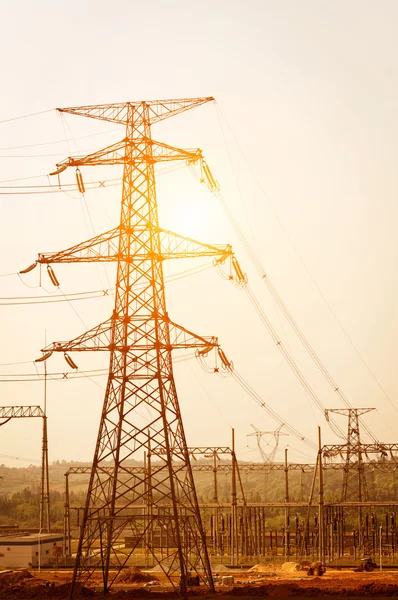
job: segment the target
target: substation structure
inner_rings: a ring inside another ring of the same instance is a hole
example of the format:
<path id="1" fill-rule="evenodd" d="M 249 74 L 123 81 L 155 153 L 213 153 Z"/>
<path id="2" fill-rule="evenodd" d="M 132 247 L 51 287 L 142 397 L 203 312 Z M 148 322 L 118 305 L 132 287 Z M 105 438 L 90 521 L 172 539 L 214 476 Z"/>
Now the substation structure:
<path id="1" fill-rule="evenodd" d="M 365 556 L 380 556 L 380 536 L 384 564 L 395 564 L 397 557 L 398 534 L 396 524 L 398 501 L 354 500 L 324 500 L 326 487 L 334 496 L 341 494 L 347 471 L 347 462 L 335 462 L 337 448 L 341 451 L 340 445 L 322 447 L 322 459 L 315 464 L 289 463 L 285 454 L 285 463 L 239 463 L 231 449 L 222 447 L 196 448 L 195 454 L 212 458 L 212 462 L 192 461 L 192 470 L 197 478 L 207 472 L 212 483 L 212 501 L 199 503 L 209 554 L 213 565 L 221 563 L 240 566 L 272 561 L 301 560 L 323 560 L 328 564 L 349 564 Z M 396 460 L 398 444 L 363 444 L 362 449 L 367 456 L 376 455 L 378 459 L 361 463 L 362 478 L 379 471 L 394 477 L 398 467 Z M 79 516 L 83 510 L 83 506 L 70 506 L 69 493 L 69 476 L 90 474 L 91 466 L 75 466 L 65 472 L 65 496 L 64 531 L 68 554 L 72 557 L 72 532 L 79 524 Z M 167 553 L 169 546 L 175 543 L 166 528 L 158 527 L 151 530 L 151 543 L 158 548 L 160 554 Z M 143 540 L 132 558 L 132 564 L 148 567 L 155 566 Z M 279 500 L 266 500 L 273 492 L 267 480 L 279 472 L 284 480 L 283 495 Z M 253 501 L 246 499 L 250 476 L 262 479 L 261 501 Z M 148 482 L 148 464 L 128 467 L 130 476 Z M 137 512 L 151 510 L 149 493 L 143 493 L 135 505 Z M 339 487 L 331 491 L 328 480 L 336 470 L 340 475 Z M 121 546 L 132 547 L 137 540 L 128 536 L 119 540 Z M 219 460 L 223 454 L 231 454 L 231 460 L 227 462 Z M 294 499 L 289 491 L 293 478 L 295 485 Z M 228 490 L 230 497 L 226 500 L 225 491 L 220 493 L 220 485 Z M 71 512 L 76 513 L 75 525 L 71 524 Z M 113 467 L 103 467 L 108 477 Z M 306 480 L 306 494 L 303 483 L 304 476 Z M 358 527 L 358 515 L 362 523 Z"/>
<path id="2" fill-rule="evenodd" d="M 11 419 L 32 418 L 43 418 L 42 435 L 41 470 L 40 491 L 39 532 L 51 533 L 50 508 L 49 469 L 48 454 L 48 441 L 47 426 L 46 403 L 46 398 L 43 411 L 40 406 L 0 406 L 0 426 L 6 425 Z"/>

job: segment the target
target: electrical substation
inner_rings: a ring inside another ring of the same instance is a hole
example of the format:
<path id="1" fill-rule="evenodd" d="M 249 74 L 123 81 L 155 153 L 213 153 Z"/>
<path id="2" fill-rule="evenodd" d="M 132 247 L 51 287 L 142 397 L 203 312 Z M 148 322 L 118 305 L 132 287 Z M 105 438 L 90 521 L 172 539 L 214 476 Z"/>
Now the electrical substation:
<path id="1" fill-rule="evenodd" d="M 397 499 L 380 499 L 375 492 L 375 474 L 396 478 L 398 444 L 377 440 L 365 419 L 371 408 L 354 408 L 304 334 L 274 286 L 229 207 L 201 150 L 178 148 L 152 137 L 152 129 L 160 122 L 215 100 L 211 97 L 204 97 L 112 104 L 56 109 L 61 113 L 118 124 L 124 129 L 122 140 L 91 153 L 68 158 L 56 164 L 49 176 L 61 189 L 63 172 L 75 168 L 77 192 L 85 193 L 84 168 L 100 166 L 118 166 L 123 170 L 120 219 L 113 229 L 63 250 L 40 254 L 33 264 L 18 273 L 21 278 L 38 266 L 45 269 L 54 287 L 59 287 L 55 265 L 62 263 L 114 263 L 117 268 L 113 311 L 105 321 L 69 341 L 53 342 L 45 346 L 36 363 L 44 363 L 44 407 L 27 405 L 0 406 L 1 426 L 13 418 L 43 418 L 39 534 L 52 534 L 46 402 L 47 378 L 53 352 L 63 354 L 70 370 L 79 373 L 73 352 L 108 352 L 109 371 L 92 464 L 71 466 L 64 473 L 64 510 L 62 534 L 64 553 L 59 563 L 73 570 L 70 599 L 99 572 L 104 593 L 116 586 L 121 572 L 132 566 L 157 571 L 185 598 L 190 587 L 201 585 L 214 592 L 212 567 L 221 565 L 232 568 L 291 561 L 318 561 L 329 566 L 355 565 L 357 560 L 380 556 L 386 566 L 397 565 Z M 167 310 L 163 261 L 209 256 L 223 277 L 245 292 L 276 348 L 324 421 L 310 440 L 292 424 L 281 417 L 240 374 L 217 337 L 196 334 L 172 319 Z M 155 166 L 176 161 L 184 162 L 218 202 L 269 294 L 324 380 L 331 387 L 342 408 L 327 409 L 269 319 L 231 245 L 215 245 L 164 229 L 159 221 Z M 206 371 L 235 379 L 244 393 L 257 403 L 264 413 L 263 430 L 256 425 L 244 435 L 255 438 L 262 462 L 250 462 L 237 455 L 234 429 L 228 446 L 192 446 L 185 433 L 173 372 L 173 350 L 191 350 Z M 281 437 L 294 438 L 314 455 L 311 463 L 290 462 L 287 448 L 282 463 L 275 460 Z M 86 502 L 76 505 L 71 501 L 70 488 L 75 477 L 87 488 Z M 211 498 L 203 500 L 196 490 L 198 478 L 206 480 Z M 341 443 L 327 444 L 329 427 Z M 256 499 L 250 492 L 254 479 L 261 484 Z M 281 498 L 272 492 L 280 481 Z M 333 477 L 338 486 L 333 491 L 328 486 Z"/>

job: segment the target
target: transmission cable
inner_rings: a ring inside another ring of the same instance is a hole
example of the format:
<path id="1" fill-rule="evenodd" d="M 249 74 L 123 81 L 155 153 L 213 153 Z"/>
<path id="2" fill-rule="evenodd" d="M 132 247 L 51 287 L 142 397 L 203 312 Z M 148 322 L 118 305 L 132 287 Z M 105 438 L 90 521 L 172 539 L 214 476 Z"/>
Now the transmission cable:
<path id="1" fill-rule="evenodd" d="M 64 144 L 66 140 L 62 139 L 63 140 L 58 140 L 46 142 L 16 146 L 8 147 L 0 147 L 0 151 L 4 151 L 22 149 L 38 147 L 52 145 Z M 106 135 L 117 131 L 121 132 L 119 128 L 115 128 L 106 132 L 99 132 L 82 136 L 76 137 L 77 140 Z M 66 141 L 72 141 L 71 139 Z"/>
<path id="2" fill-rule="evenodd" d="M 109 294 L 114 294 L 115 288 L 106 289 L 64 294 L 54 294 L 49 297 L 45 295 L 31 296 L 22 296 L 0 297 L 0 305 L 7 306 L 13 306 L 54 303 L 93 299 L 103 297 Z M 176 274 L 164 277 L 166 282 L 173 282 L 188 277 L 192 276 L 213 268 L 213 263 L 191 268 Z M 146 284 L 137 284 L 134 288 L 139 289 L 145 287 Z M 19 272 L 0 275 L 1 276 L 19 275 Z M 27 286 L 35 288 L 43 286 Z"/>
<path id="3" fill-rule="evenodd" d="M 245 249 L 264 282 L 265 282 L 272 296 L 278 304 L 286 318 L 304 347 L 328 382 L 342 401 L 349 408 L 353 407 L 343 392 L 334 380 L 321 360 L 314 350 L 281 298 L 259 260 L 229 209 L 228 208 L 227 216 L 236 232 Z M 329 310 L 352 347 L 384 395 L 396 411 L 398 412 L 397 408 L 384 390 L 355 346 L 324 296 L 294 244 L 272 205 L 268 199 L 252 168 L 234 134 L 219 106 L 217 106 L 235 141 L 259 188 L 263 195 L 267 200 L 275 217 L 307 273 Z M 364 421 L 360 418 L 361 426 L 375 442 L 378 440 Z M 227 147 L 226 141 L 220 120 L 219 121 L 220 127 L 224 137 L 224 141 Z M 230 160 L 232 169 L 234 170 L 231 158 L 227 148 L 228 155 Z M 225 200 L 223 200 L 225 207 L 226 205 Z M 234 225 L 231 220 L 235 221 Z M 239 227 L 239 234 L 237 230 Z"/>
<path id="4" fill-rule="evenodd" d="M 0 373 L 0 383 L 16 383 L 43 381 L 47 378 L 48 381 L 56 381 L 65 380 L 69 381 L 83 377 L 89 378 L 92 377 L 99 377 L 108 375 L 110 369 L 106 368 L 95 369 L 80 371 L 81 370 L 70 372 L 51 372 L 46 374 L 37 372 L 33 373 Z M 172 359 L 173 364 L 192 360 L 196 357 L 194 353 L 186 353 Z M 25 361 L 21 363 L 8 363 L 3 366 L 9 366 L 15 364 L 25 364 L 32 363 L 36 366 L 35 361 Z"/>
<path id="5" fill-rule="evenodd" d="M 269 278 L 266 274 L 264 269 L 260 261 L 242 230 L 223 196 L 218 189 L 210 189 L 218 200 L 232 227 L 254 266 L 267 286 L 272 296 L 277 303 L 306 350 L 333 389 L 345 404 L 349 407 L 352 407 L 348 400 L 333 379 L 305 337 L 303 333 L 290 313 L 272 284 L 268 285 Z M 261 306 L 248 286 L 246 284 L 245 288 L 249 298 L 267 329 L 272 339 L 278 346 L 286 361 L 310 397 L 324 414 L 325 408 L 301 372 L 290 353 L 279 338 L 274 327 L 266 316 Z M 346 435 L 336 422 L 329 419 L 329 423 L 334 433 L 345 439 Z M 365 424 L 360 423 L 375 442 L 376 440 L 375 436 Z"/>
<path id="6" fill-rule="evenodd" d="M 278 348 L 289 366 L 297 378 L 311 400 L 313 400 L 320 411 L 325 415 L 325 408 L 321 401 L 304 376 L 287 348 L 281 340 L 272 324 L 265 313 L 250 287 L 247 283 L 243 285 L 248 297 L 266 328 L 271 338 Z M 265 274 L 261 264 L 236 220 L 222 195 L 217 191 L 213 189 L 213 193 L 217 198 L 235 232 L 251 260 L 263 279 Z M 340 426 L 333 420 L 329 419 L 329 424 L 333 432 L 345 440 L 346 436 Z"/>
<path id="7" fill-rule="evenodd" d="M 0 124 L 2 124 L 14 121 L 32 117 L 51 112 L 52 112 L 56 109 L 48 109 L 46 110 L 45 110 L 33 113 L 23 115 L 6 119 L 0 121 Z"/>
<path id="8" fill-rule="evenodd" d="M 296 438 L 315 450 L 317 448 L 316 444 L 304 436 L 295 428 L 288 423 L 266 403 L 264 401 L 242 376 L 234 368 L 232 375 L 245 392 L 254 399 L 259 406 L 264 410 L 278 423 L 284 426 L 287 431 Z"/>

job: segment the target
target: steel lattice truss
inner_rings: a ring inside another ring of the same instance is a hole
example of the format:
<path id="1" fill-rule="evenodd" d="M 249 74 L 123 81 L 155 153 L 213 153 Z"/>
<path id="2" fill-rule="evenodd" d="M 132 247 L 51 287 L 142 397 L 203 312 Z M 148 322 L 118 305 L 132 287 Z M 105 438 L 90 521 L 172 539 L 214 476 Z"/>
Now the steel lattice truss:
<path id="1" fill-rule="evenodd" d="M 41 478 L 40 508 L 40 519 L 39 524 L 40 531 L 45 531 L 50 532 L 51 528 L 50 523 L 50 501 L 49 482 L 48 457 L 47 416 L 40 406 L 24 405 L 26 406 L 0 406 L 0 420 L 3 419 L 0 426 L 4 425 L 12 419 L 27 418 L 43 418 L 42 451 Z"/>
<path id="2" fill-rule="evenodd" d="M 345 409 L 333 409 L 326 411 L 346 416 L 348 417 L 348 424 L 347 443 L 340 446 L 340 452 L 344 452 L 345 456 L 345 465 L 343 478 L 342 499 L 343 502 L 356 501 L 360 502 L 368 500 L 368 494 L 366 478 L 364 470 L 363 451 L 363 446 L 361 443 L 359 417 L 374 409 L 372 408 L 349 408 Z M 329 449 L 329 455 L 332 453 Z"/>
<path id="3" fill-rule="evenodd" d="M 289 435 L 280 431 L 285 424 L 281 424 L 276 430 L 264 432 L 259 430 L 256 426 L 252 425 L 250 426 L 254 429 L 253 433 L 248 434 L 248 437 L 252 436 L 256 436 L 257 445 L 261 456 L 265 464 L 273 464 L 275 457 L 279 444 L 279 437 L 282 435 Z M 270 452 L 266 452 L 261 444 L 262 437 L 267 435 L 274 437 L 274 446 Z"/>
<path id="4" fill-rule="evenodd" d="M 72 351 L 105 350 L 110 352 L 109 376 L 91 474 L 71 593 L 72 598 L 77 581 L 84 584 L 97 566 L 102 569 L 104 591 L 108 591 L 122 568 L 127 565 L 132 554 L 145 548 L 185 596 L 188 572 L 198 573 L 213 585 L 206 545 L 173 375 L 171 351 L 176 348 L 198 348 L 201 356 L 219 347 L 217 338 L 199 336 L 172 322 L 167 314 L 162 261 L 169 258 L 212 256 L 216 262 L 223 262 L 232 252 L 230 246 L 210 246 L 159 228 L 154 165 L 158 162 L 181 160 L 191 163 L 201 159 L 201 150 L 181 150 L 153 140 L 150 133 L 152 124 L 212 100 L 212 98 L 190 99 L 131 103 L 59 109 L 69 113 L 126 125 L 126 135 L 122 141 L 85 157 L 71 158 L 57 165 L 59 173 L 69 166 L 121 164 L 124 170 L 120 221 L 118 227 L 62 252 L 40 254 L 37 263 L 116 261 L 117 265 L 115 304 L 112 316 L 105 322 L 71 341 L 54 343 L 42 351 Z M 156 530 L 167 528 L 172 543 L 164 554 L 156 546 Z M 133 471 L 127 466 L 129 459 L 141 459 L 144 452 L 147 463 L 146 472 Z M 119 541 L 127 534 L 135 539 L 134 547 L 121 553 Z M 153 449 L 156 449 L 156 461 L 152 462 Z"/>
<path id="5" fill-rule="evenodd" d="M 284 463 L 274 463 L 269 465 L 258 463 L 239 463 L 239 469 L 242 474 L 257 472 L 286 471 L 286 467 Z M 388 472 L 396 472 L 398 469 L 398 462 L 382 461 L 376 461 L 378 462 L 364 463 L 364 470 L 372 471 L 377 470 Z M 315 469 L 315 464 L 293 463 L 288 463 L 287 467 L 288 471 L 306 472 L 311 473 Z M 192 471 L 205 472 L 212 472 L 214 467 L 211 463 L 194 462 L 191 466 Z M 65 475 L 74 474 L 91 474 L 92 466 L 78 466 L 69 468 Z M 340 463 L 326 462 L 322 467 L 327 470 L 345 470 L 345 463 Z M 221 463 L 217 465 L 217 471 L 222 472 L 231 472 L 232 468 L 232 464 L 228 463 Z M 131 473 L 145 473 L 145 466 L 130 466 Z M 112 468 L 103 467 L 105 473 L 108 468 L 111 472 Z"/>
<path id="6" fill-rule="evenodd" d="M 22 418 L 39 417 L 44 418 L 45 414 L 40 406 L 0 406 L 0 419 L 6 419 L 7 421 L 12 418 Z"/>

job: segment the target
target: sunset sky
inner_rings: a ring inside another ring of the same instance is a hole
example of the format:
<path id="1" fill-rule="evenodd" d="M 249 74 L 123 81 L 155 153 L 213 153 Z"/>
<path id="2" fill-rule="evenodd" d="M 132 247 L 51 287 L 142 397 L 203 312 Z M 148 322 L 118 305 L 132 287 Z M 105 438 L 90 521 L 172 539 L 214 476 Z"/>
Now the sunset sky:
<path id="1" fill-rule="evenodd" d="M 396 49 L 397 3 L 393 1 L 267 0 L 184 0 L 32 2 L 1 2 L 2 92 L 0 96 L 0 276 L 1 330 L 0 363 L 1 405 L 38 405 L 43 401 L 43 382 L 6 382 L 9 374 L 36 373 L 33 362 L 46 342 L 69 340 L 111 315 L 113 296 L 81 301 L 15 306 L 9 298 L 59 294 L 43 268 L 40 289 L 39 268 L 21 278 L 14 274 L 34 262 L 39 252 L 61 250 L 118 225 L 121 185 L 80 194 L 57 192 L 57 179 L 46 177 L 63 158 L 96 150 L 125 137 L 123 127 L 57 113 L 54 108 L 150 99 L 214 96 L 216 101 L 152 127 L 153 138 L 180 147 L 201 148 L 230 208 L 272 282 L 317 353 L 354 406 L 378 408 L 364 419 L 379 440 L 394 442 L 398 423 L 398 376 L 395 341 L 398 334 L 397 216 L 398 60 Z M 320 424 L 325 444 L 338 440 L 288 368 L 245 294 L 211 269 L 167 283 L 167 301 L 170 318 L 201 335 L 215 335 L 238 371 L 272 408 L 314 442 Z M 231 243 L 259 302 L 325 407 L 340 407 L 339 401 L 304 351 L 264 285 L 217 200 L 182 163 L 174 170 L 159 169 L 158 194 L 161 226 L 214 245 Z M 278 426 L 238 385 L 235 379 L 206 374 L 195 360 L 175 364 L 175 376 L 189 445 L 230 445 L 231 426 L 236 429 L 238 458 L 260 461 L 250 425 L 269 432 Z M 107 377 L 48 382 L 49 459 L 91 460 Z M 40 422 L 13 420 L 0 430 L 0 463 L 21 467 L 40 459 Z M 53 267 L 65 294 L 114 288 L 115 267 L 70 264 Z M 313 462 L 314 452 L 291 436 L 281 438 L 279 460 L 287 444 L 291 461 Z M 74 354 L 80 370 L 108 368 L 107 354 Z M 85 182 L 121 178 L 120 168 L 81 168 Z M 177 261 L 164 267 L 167 276 L 212 263 L 206 259 Z M 21 194 L 16 186 L 43 186 L 53 184 L 55 193 Z M 47 369 L 52 373 L 68 370 L 62 356 L 52 356 Z M 61 175 L 61 183 L 75 183 L 72 169 Z M 338 417 L 345 430 L 346 419 Z"/>

